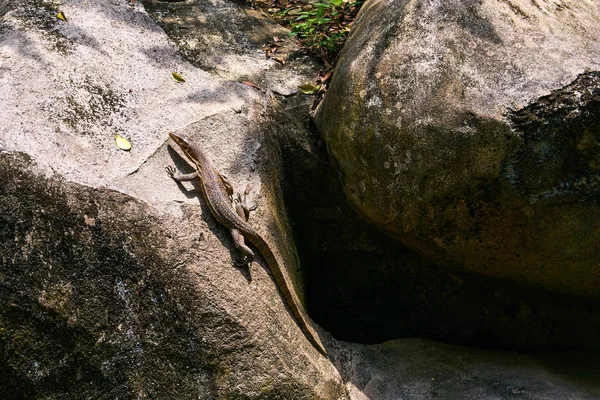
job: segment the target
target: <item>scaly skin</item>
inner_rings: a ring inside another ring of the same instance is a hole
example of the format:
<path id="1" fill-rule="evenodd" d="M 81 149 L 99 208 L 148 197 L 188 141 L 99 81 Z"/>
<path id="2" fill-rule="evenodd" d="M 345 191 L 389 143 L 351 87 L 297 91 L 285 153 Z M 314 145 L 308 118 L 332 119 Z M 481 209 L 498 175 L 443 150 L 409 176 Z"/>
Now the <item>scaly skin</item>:
<path id="1" fill-rule="evenodd" d="M 177 175 L 172 167 L 167 169 L 170 176 L 177 181 L 199 178 L 202 194 L 211 213 L 217 221 L 232 231 L 236 230 L 247 240 L 259 250 L 268 266 L 283 299 L 303 333 L 315 348 L 322 354 L 327 357 L 326 352 L 307 322 L 307 319 L 298 304 L 299 304 L 284 277 L 281 266 L 268 244 L 233 208 L 230 201 L 231 187 L 226 186 L 227 181 L 213 168 L 205 153 L 186 136 L 169 132 L 170 136 L 196 168 L 196 173 L 185 176 Z M 241 249 L 251 260 L 254 254 L 245 244 Z"/>

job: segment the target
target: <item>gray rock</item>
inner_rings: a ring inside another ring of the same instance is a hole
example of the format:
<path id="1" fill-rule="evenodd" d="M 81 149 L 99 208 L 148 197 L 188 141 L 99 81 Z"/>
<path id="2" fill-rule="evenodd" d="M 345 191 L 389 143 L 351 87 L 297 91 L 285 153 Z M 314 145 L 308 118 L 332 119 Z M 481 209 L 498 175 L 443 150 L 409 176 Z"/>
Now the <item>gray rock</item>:
<path id="1" fill-rule="evenodd" d="M 115 0 L 99 2 L 18 0 L 0 2 L 0 220 L 0 391 L 6 399 L 38 398 L 267 399 L 357 399 L 387 395 L 362 384 L 365 370 L 382 370 L 381 362 L 407 365 L 426 370 L 428 357 L 397 352 L 370 358 L 371 348 L 337 342 L 316 326 L 332 355 L 333 363 L 320 356 L 305 339 L 286 310 L 263 263 L 257 260 L 249 270 L 230 265 L 236 255 L 229 233 L 213 220 L 193 184 L 176 185 L 165 175 L 164 166 L 173 164 L 189 173 L 190 167 L 167 141 L 167 131 L 185 132 L 207 148 L 216 166 L 234 182 L 239 190 L 249 184 L 260 208 L 250 219 L 286 262 L 287 273 L 302 297 L 302 279 L 289 218 L 282 200 L 283 173 L 276 132 L 288 134 L 307 148 L 309 99 L 270 95 L 270 91 L 288 95 L 315 75 L 314 65 L 301 57 L 294 58 L 294 44 L 290 40 L 286 68 L 265 58 L 260 46 L 264 38 L 283 35 L 280 27 L 259 18 L 256 13 L 226 1 L 170 2 L 134 2 Z M 501 355 L 491 363 L 490 381 L 506 385 L 514 365 L 504 366 Z M 134 147 L 127 153 L 115 147 L 115 132 L 129 139 Z M 422 379 L 406 380 L 416 394 L 429 378 L 423 371 Z M 382 374 L 384 380 L 397 386 L 399 376 Z M 584 384 L 568 391 L 575 396 L 586 391 Z M 462 388 L 446 383 L 445 393 L 455 393 Z M 171 77 L 174 70 L 187 80 L 178 84 Z M 238 83 L 247 79 L 265 90 Z M 57 11 L 64 11 L 67 22 L 56 19 Z M 444 354 L 441 344 L 432 350 Z M 349 347 L 355 356 L 352 360 L 347 357 Z"/>
<path id="2" fill-rule="evenodd" d="M 546 400 L 565 399 L 590 400 L 600 398 L 600 367 L 595 356 L 575 353 L 569 354 L 525 355 L 516 353 L 479 350 L 447 345 L 423 340 L 399 340 L 374 346 L 347 345 L 342 352 L 346 365 L 342 371 L 347 383 L 352 400 L 365 400 L 369 399 L 388 400 L 406 399 L 417 400 L 445 399 L 452 400 L 490 400 L 513 399 Z"/>
<path id="3" fill-rule="evenodd" d="M 248 185 L 260 207 L 250 220 L 285 260 L 288 277 L 302 298 L 302 279 L 286 216 L 281 210 L 276 179 L 280 161 L 263 144 L 261 124 L 267 105 L 279 103 L 270 90 L 291 94 L 299 83 L 316 73 L 313 64 L 302 59 L 290 60 L 284 68 L 265 57 L 260 43 L 264 38 L 286 35 L 282 28 L 230 2 L 164 3 L 151 9 L 154 21 L 139 1 L 71 2 L 17 0 L 2 3 L 0 22 L 0 332 L 0 388 L 4 398 L 236 398 L 325 399 L 346 397 L 338 371 L 309 344 L 285 307 L 265 265 L 259 260 L 249 268 L 235 268 L 236 254 L 229 232 L 216 223 L 200 199 L 197 184 L 176 185 L 163 168 L 173 164 L 189 173 L 190 167 L 167 141 L 169 131 L 185 132 L 208 150 L 216 167 L 230 178 L 240 192 Z M 195 34 L 204 41 L 195 56 L 204 60 L 205 70 L 194 65 L 198 60 L 176 46 L 154 20 L 169 19 L 185 34 L 201 25 L 206 29 Z M 134 147 L 127 153 L 115 145 L 115 133 L 127 138 Z M 201 24 L 212 16 L 229 24 Z M 175 82 L 170 74 L 175 71 L 185 78 L 185 83 Z M 261 91 L 239 82 L 243 79 L 262 86 Z M 55 16 L 60 10 L 66 15 L 66 23 Z M 246 40 L 243 29 L 257 36 Z M 302 106 L 308 116 L 308 98 Z"/>
<path id="4" fill-rule="evenodd" d="M 253 267 L 251 282 L 230 263 L 231 240 L 225 239 L 219 227 L 201 222 L 200 214 L 208 212 L 196 204 L 181 205 L 179 215 L 169 213 L 114 190 L 98 189 L 43 176 L 26 155 L 0 154 L 0 309 L 0 388 L 4 398 L 135 398 L 182 399 L 237 398 L 328 399 L 343 398 L 344 390 L 336 370 L 307 344 L 282 304 L 277 291 L 263 268 Z"/>
<path id="5" fill-rule="evenodd" d="M 468 271 L 539 286 L 555 291 L 598 298 L 600 279 L 600 134 L 597 129 L 600 113 L 600 33 L 600 11 L 594 2 L 506 1 L 381 1 L 365 4 L 337 64 L 336 74 L 315 119 L 342 176 L 345 193 L 352 206 L 366 219 L 429 258 Z"/>

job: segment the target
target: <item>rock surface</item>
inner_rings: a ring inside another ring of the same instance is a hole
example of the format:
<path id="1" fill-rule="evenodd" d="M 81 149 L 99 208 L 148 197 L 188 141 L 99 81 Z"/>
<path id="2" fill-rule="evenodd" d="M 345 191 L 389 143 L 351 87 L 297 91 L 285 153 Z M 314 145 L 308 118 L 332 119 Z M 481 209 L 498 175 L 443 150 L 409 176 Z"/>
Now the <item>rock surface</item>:
<path id="1" fill-rule="evenodd" d="M 364 5 L 338 62 L 335 76 L 315 120 L 340 171 L 347 199 L 360 215 L 422 254 L 456 269 L 508 279 L 554 291 L 599 299 L 600 274 L 600 92 L 600 7 L 596 2 L 514 1 L 401 1 L 373 0 Z"/>
<path id="2" fill-rule="evenodd" d="M 561 399 L 588 400 L 600 398 L 600 366 L 595 356 L 583 354 L 556 354 L 540 356 L 504 352 L 482 351 L 420 340 L 401 340 L 368 347 L 348 345 L 342 353 L 347 366 L 341 371 L 347 381 L 351 398 L 357 400 L 377 399 L 384 400 L 406 399 L 419 400 L 444 399 L 502 400 L 508 399 L 549 400 Z"/>
<path id="3" fill-rule="evenodd" d="M 383 380 L 396 388 L 406 376 L 381 364 L 397 364 L 421 373 L 408 380 L 407 398 L 415 398 L 430 382 L 430 355 L 409 351 L 410 342 L 393 351 L 337 342 L 317 327 L 333 358 L 328 362 L 309 345 L 286 310 L 261 260 L 248 269 L 230 265 L 237 256 L 228 232 L 213 220 L 193 184 L 176 185 L 165 175 L 164 166 L 174 164 L 187 173 L 191 168 L 167 142 L 167 131 L 186 132 L 208 149 L 214 163 L 241 189 L 248 185 L 260 207 L 250 220 L 286 260 L 287 271 L 301 296 L 302 279 L 283 193 L 287 186 L 282 137 L 297 141 L 307 159 L 313 156 L 308 144 L 308 98 L 273 96 L 269 90 L 290 96 L 298 83 L 311 80 L 316 72 L 310 61 L 293 55 L 294 44 L 288 43 L 286 68 L 265 58 L 260 48 L 262 39 L 287 34 L 255 12 L 222 0 L 173 2 L 114 0 L 98 2 L 35 0 L 0 0 L 0 169 L 0 391 L 5 399 L 55 398 L 226 399 L 382 399 L 399 392 L 381 390 Z M 518 367 L 504 359 L 515 359 L 511 353 L 500 353 L 489 362 L 489 385 L 505 387 Z M 444 359 L 435 365 L 468 375 L 478 359 L 466 357 L 463 365 Z M 556 394 L 577 396 L 590 393 L 586 384 L 557 386 Z M 113 139 L 118 132 L 134 144 L 130 152 L 119 151 Z M 460 397 L 462 388 L 447 379 L 438 391 Z M 378 371 L 377 388 L 366 377 L 369 370 Z M 240 82 L 246 79 L 266 89 L 259 91 Z M 459 354 L 486 354 L 479 350 L 457 349 Z M 171 77 L 175 70 L 187 80 L 178 84 Z M 444 345 L 432 345 L 432 352 L 449 352 Z M 537 382 L 555 383 L 553 376 L 541 376 Z M 68 21 L 57 20 L 56 12 L 63 11 Z"/>
<path id="4" fill-rule="evenodd" d="M 283 307 L 278 294 L 265 270 L 257 265 L 252 270 L 252 282 L 230 264 L 230 240 L 225 239 L 216 224 L 201 221 L 207 211 L 196 204 L 181 204 L 179 214 L 169 213 L 117 191 L 70 183 L 56 177 L 47 178 L 37 170 L 26 155 L 1 154 L 0 159 L 0 255 L 1 259 L 0 278 L 0 388 L 4 399 L 61 398 L 244 399 L 282 398 L 287 399 L 344 398 L 344 390 L 336 370 L 307 343 Z"/>
<path id="5" fill-rule="evenodd" d="M 206 148 L 216 164 L 242 192 L 247 184 L 260 209 L 250 219 L 286 262 L 288 277 L 302 296 L 301 277 L 286 215 L 282 213 L 277 174 L 280 161 L 267 150 L 261 132 L 261 115 L 270 104 L 279 101 L 269 92 L 240 83 L 243 79 L 288 95 L 317 71 L 309 60 L 292 60 L 284 67 L 264 57 L 260 41 L 276 35 L 286 36 L 282 28 L 226 1 L 206 1 L 192 7 L 183 3 L 148 4 L 156 20 L 178 18 L 181 31 L 194 28 L 192 21 L 206 20 L 215 15 L 228 15 L 232 25 L 254 29 L 250 40 L 229 25 L 207 25 L 196 37 L 212 40 L 200 47 L 207 60 L 201 68 L 189 62 L 139 2 L 112 0 L 104 2 L 17 0 L 0 3 L 0 118 L 1 180 L 0 357 L 1 391 L 10 398 L 289 398 L 345 398 L 345 392 L 337 370 L 307 342 L 282 302 L 265 265 L 256 261 L 250 269 L 231 265 L 237 256 L 229 233 L 215 222 L 199 197 L 197 184 L 176 185 L 163 168 L 174 163 L 186 173 L 191 168 L 167 142 L 169 130 L 186 133 Z M 130 152 L 121 151 L 114 142 L 117 132 L 133 144 Z M 186 79 L 183 84 L 172 80 L 174 70 Z M 62 10 L 67 21 L 55 17 Z"/>

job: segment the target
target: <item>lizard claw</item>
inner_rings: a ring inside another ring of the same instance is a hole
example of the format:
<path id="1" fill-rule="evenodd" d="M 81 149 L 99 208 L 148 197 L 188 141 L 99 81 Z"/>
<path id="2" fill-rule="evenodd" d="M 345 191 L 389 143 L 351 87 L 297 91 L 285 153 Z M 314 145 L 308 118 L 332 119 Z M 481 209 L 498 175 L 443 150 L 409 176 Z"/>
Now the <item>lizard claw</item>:
<path id="1" fill-rule="evenodd" d="M 254 257 L 254 255 L 252 254 L 248 254 L 244 253 L 242 256 L 242 259 L 245 264 L 249 264 L 253 261 Z"/>
<path id="2" fill-rule="evenodd" d="M 176 172 L 175 168 L 172 166 L 166 166 L 165 169 L 169 177 L 173 178 Z"/>

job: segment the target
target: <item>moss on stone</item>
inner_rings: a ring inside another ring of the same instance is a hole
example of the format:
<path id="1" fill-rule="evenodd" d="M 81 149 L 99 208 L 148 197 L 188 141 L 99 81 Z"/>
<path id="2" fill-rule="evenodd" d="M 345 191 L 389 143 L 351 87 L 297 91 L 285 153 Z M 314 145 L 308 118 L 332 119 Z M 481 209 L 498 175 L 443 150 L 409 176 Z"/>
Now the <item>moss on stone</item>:
<path id="1" fill-rule="evenodd" d="M 57 16 L 59 9 L 60 2 L 55 0 L 19 0 L 16 4 L 16 16 L 19 22 L 26 28 L 40 33 L 50 48 L 60 53 L 65 54 L 69 53 L 73 48 L 73 44 L 69 38 L 62 34 L 58 28 L 59 24 L 63 23 Z"/>

